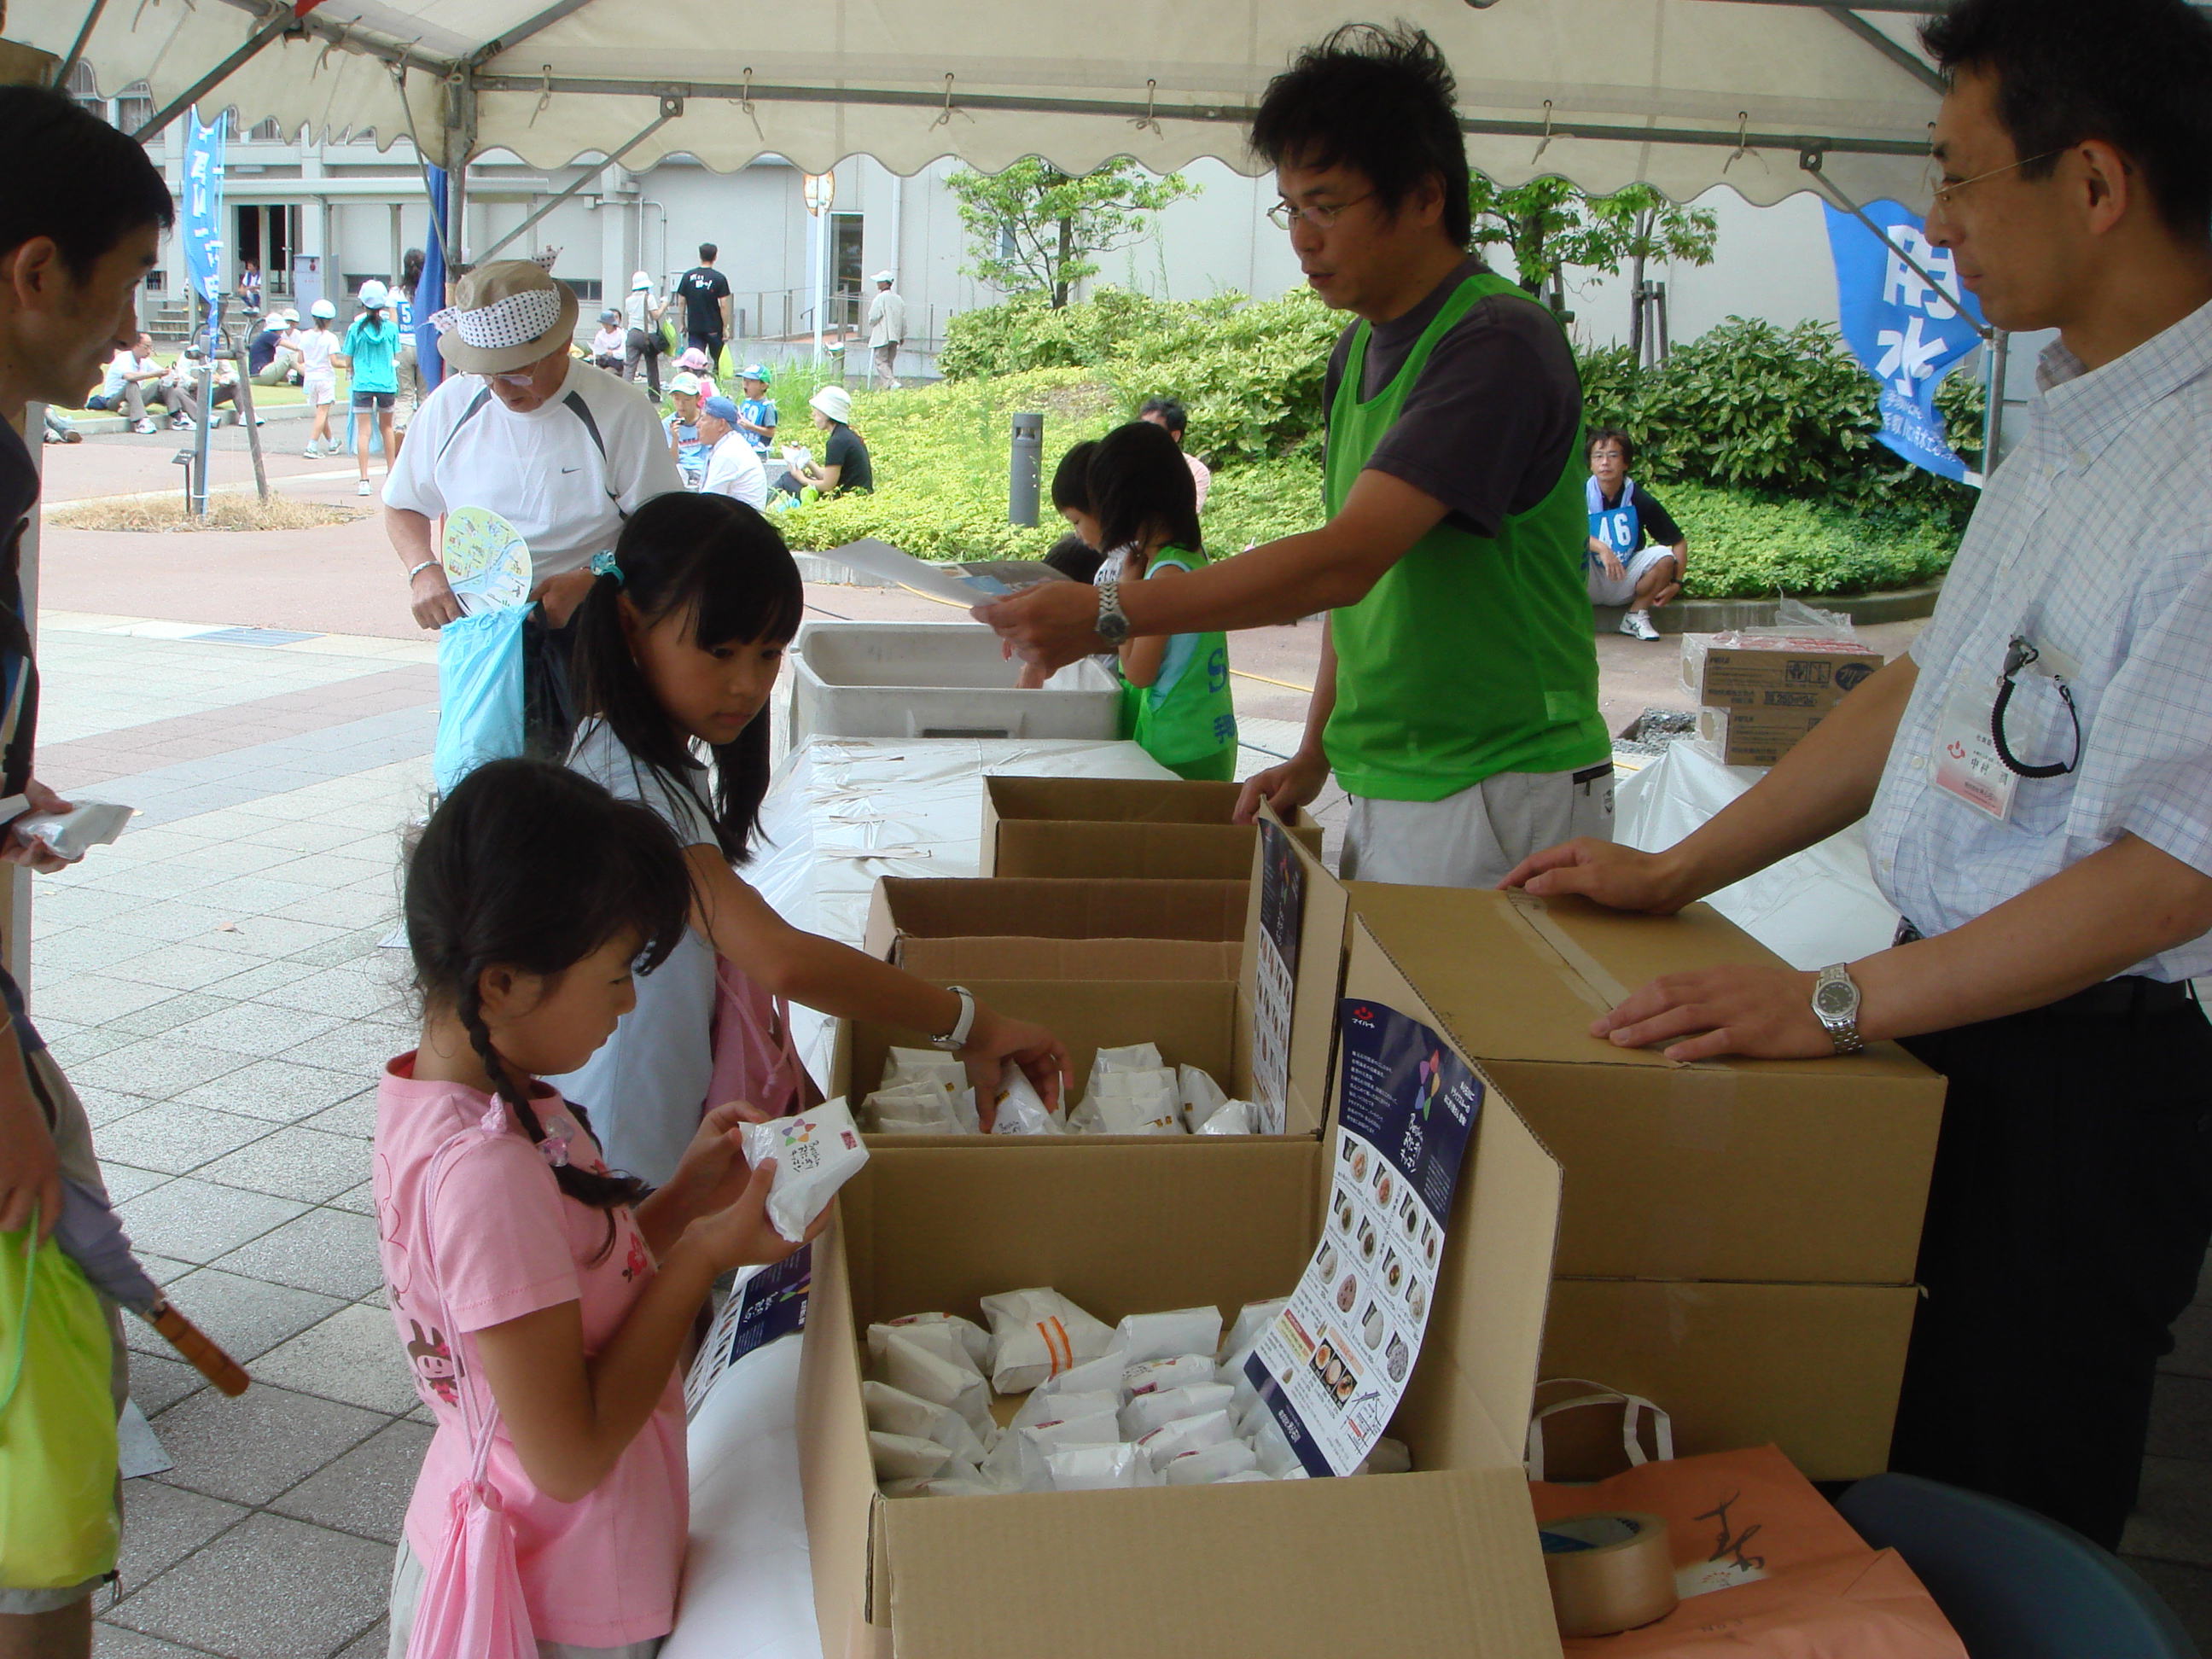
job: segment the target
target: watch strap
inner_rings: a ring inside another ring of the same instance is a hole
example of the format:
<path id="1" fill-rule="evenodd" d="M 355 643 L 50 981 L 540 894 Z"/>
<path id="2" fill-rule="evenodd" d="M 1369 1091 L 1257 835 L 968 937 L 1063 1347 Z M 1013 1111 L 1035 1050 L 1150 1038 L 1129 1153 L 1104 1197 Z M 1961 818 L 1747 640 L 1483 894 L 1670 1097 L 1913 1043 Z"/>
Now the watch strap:
<path id="1" fill-rule="evenodd" d="M 1121 603 L 1119 576 L 1109 576 L 1098 580 L 1098 620 L 1096 632 L 1109 644 L 1118 646 L 1128 637 L 1129 629 L 1127 617 Z"/>
<path id="2" fill-rule="evenodd" d="M 1857 987 L 1849 974 L 1847 963 L 1835 963 L 1819 971 L 1812 1009 L 1830 1037 L 1834 1053 L 1840 1056 L 1863 1051 L 1866 1044 L 1856 1022 Z M 1827 986 L 1839 982 L 1850 988 L 1853 994 L 1853 1012 L 1847 1016 L 1833 1016 L 1823 1011 L 1820 994 Z"/>
<path id="3" fill-rule="evenodd" d="M 956 1052 L 966 1047 L 972 1031 L 977 1005 L 973 994 L 964 987 L 956 985 L 946 988 L 958 998 L 961 1005 L 959 1016 L 951 1031 L 931 1038 L 933 1046 L 945 1052 Z"/>

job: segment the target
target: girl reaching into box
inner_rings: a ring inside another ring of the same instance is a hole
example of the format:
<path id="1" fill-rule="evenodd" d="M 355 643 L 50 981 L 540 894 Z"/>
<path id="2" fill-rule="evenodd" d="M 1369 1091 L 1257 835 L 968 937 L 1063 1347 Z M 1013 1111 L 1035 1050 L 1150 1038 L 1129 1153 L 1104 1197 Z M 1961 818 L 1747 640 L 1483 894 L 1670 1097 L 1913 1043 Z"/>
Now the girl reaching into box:
<path id="1" fill-rule="evenodd" d="M 666 1178 L 711 1104 L 739 1097 L 783 1111 L 808 1085 L 788 1043 L 781 1000 L 932 1035 L 965 1060 L 982 1099 L 991 1097 L 1005 1060 L 1019 1062 L 1048 1103 L 1057 1102 L 1066 1049 L 1042 1028 L 1001 1017 L 961 991 L 931 985 L 848 947 L 789 926 L 735 871 L 749 859 L 769 774 L 769 697 L 804 606 L 801 577 L 781 538 L 761 513 L 727 496 L 667 494 L 649 501 L 627 520 L 615 550 L 593 561 L 596 580 L 578 610 L 573 673 L 580 720 L 569 767 L 663 817 L 684 844 L 694 887 L 690 925 L 665 965 L 640 982 L 637 1006 L 588 1064 L 557 1081 L 564 1094 L 592 1109 L 611 1163 L 651 1182 Z"/>
<path id="2" fill-rule="evenodd" d="M 1174 440 L 1157 424 L 1134 421 L 1070 451 L 1054 476 L 1054 507 L 1103 558 L 1094 580 L 1098 585 L 1171 580 L 1206 563 L 1192 474 Z M 1121 735 L 1137 742 L 1154 758 L 1184 779 L 1224 781 L 1234 779 L 1237 746 L 1224 634 L 1211 632 L 1129 638 L 1116 654 L 1123 688 Z"/>

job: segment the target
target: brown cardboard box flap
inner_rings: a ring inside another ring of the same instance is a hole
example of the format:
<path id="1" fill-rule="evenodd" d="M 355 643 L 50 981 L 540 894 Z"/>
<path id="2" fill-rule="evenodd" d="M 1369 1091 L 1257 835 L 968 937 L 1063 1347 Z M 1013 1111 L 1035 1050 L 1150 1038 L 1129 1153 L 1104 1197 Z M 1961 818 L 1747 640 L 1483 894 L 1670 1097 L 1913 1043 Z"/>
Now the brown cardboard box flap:
<path id="1" fill-rule="evenodd" d="M 866 948 L 873 956 L 886 958 L 899 937 L 1018 936 L 1056 939 L 1143 938 L 1236 942 L 1243 935 L 1248 907 L 1246 870 L 1231 878 L 1209 881 L 1054 878 L 927 879 L 884 877 L 872 896 Z"/>
<path id="2" fill-rule="evenodd" d="M 1231 822 L 1242 787 L 1235 783 L 995 776 L 986 779 L 981 843 L 981 874 L 992 877 L 1080 877 L 1233 880 L 1249 872 L 1255 830 Z M 1317 854 L 1322 848 L 1322 830 L 1300 810 L 1285 820 L 1293 834 Z"/>
<path id="3" fill-rule="evenodd" d="M 900 1568 L 892 1588 L 890 1617 L 897 1659 L 1128 1659 L 1132 1655 L 1376 1655 L 1442 1659 L 1552 1659 L 1560 1652 L 1539 1554 L 1527 1543 L 1534 1526 L 1524 1478 L 1514 1468 L 1085 1494 L 1079 1510 L 1049 1495 L 899 1501 L 884 1504 L 884 1534 Z"/>
<path id="4" fill-rule="evenodd" d="M 1238 783 L 1181 781 L 993 776 L 986 779 L 987 800 L 1000 820 L 1027 819 L 1129 823 L 1178 823 L 1226 825 L 1231 823 L 1243 789 Z M 1312 821 L 1298 810 L 1286 820 L 1294 827 L 1309 826 Z"/>
<path id="5" fill-rule="evenodd" d="M 893 963 L 921 978 L 964 984 L 972 980 L 1127 980 L 1237 982 L 1240 973 L 1241 947 L 1232 942 L 1150 938 L 1073 939 L 1030 937 L 922 938 L 905 936 L 894 949 Z"/>
<path id="6" fill-rule="evenodd" d="M 1290 834 L 1287 843 L 1303 877 L 1303 912 L 1299 918 L 1289 1041 L 1287 1121 L 1291 1125 L 1326 1122 L 1333 1097 L 1338 1001 L 1342 993 L 1350 896 L 1322 862 L 1316 848 Z M 1263 908 L 1270 884 L 1265 865 L 1267 841 L 1262 837 L 1255 840 L 1238 979 L 1237 1038 L 1239 1056 L 1249 1061 L 1259 1007 Z M 1271 807 L 1262 805 L 1261 817 L 1279 829 L 1289 830 Z M 1239 1074 L 1249 1081 L 1249 1065 L 1241 1066 Z"/>
<path id="7" fill-rule="evenodd" d="M 1562 1278 L 1553 1284 L 1544 1354 L 1545 1375 L 1588 1378 L 1651 1400 L 1672 1416 L 1677 1455 L 1685 1455 L 1767 1443 L 1777 1443 L 1811 1480 L 1850 1480 L 1885 1468 L 1917 1291 L 1913 1286 L 1590 1279 Z"/>

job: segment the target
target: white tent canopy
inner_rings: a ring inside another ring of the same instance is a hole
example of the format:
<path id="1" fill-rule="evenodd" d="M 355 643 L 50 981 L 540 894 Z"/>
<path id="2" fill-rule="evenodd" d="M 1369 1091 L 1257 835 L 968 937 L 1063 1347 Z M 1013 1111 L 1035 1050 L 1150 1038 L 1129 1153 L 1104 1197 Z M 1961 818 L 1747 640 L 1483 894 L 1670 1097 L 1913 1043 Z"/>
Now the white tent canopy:
<path id="1" fill-rule="evenodd" d="M 599 155 L 639 168 L 674 152 L 727 171 L 771 152 L 817 173 L 859 153 L 907 174 L 945 155 L 988 171 L 1033 153 L 1075 172 L 1123 154 L 1161 173 L 1206 155 L 1254 172 L 1244 124 L 1272 75 L 1349 15 L 1344 0 L 1126 0 L 1108 11 L 1091 0 L 830 0 L 797 9 L 766 0 L 304 0 L 306 16 L 263 0 L 18 0 L 9 33 L 58 55 L 81 46 L 107 94 L 143 78 L 162 111 L 187 97 L 330 138 L 372 131 L 382 146 L 415 132 L 429 158 L 447 164 L 498 149 L 544 167 Z M 1373 15 L 1409 17 L 1435 35 L 1456 70 L 1472 165 L 1502 184 L 1556 173 L 1593 191 L 1643 180 L 1684 200 L 1719 182 L 1763 204 L 1817 184 L 1808 161 L 1851 198 L 1921 197 L 1927 134 L 1938 93 L 1899 0 L 1850 9 L 1792 0 L 1398 0 Z"/>

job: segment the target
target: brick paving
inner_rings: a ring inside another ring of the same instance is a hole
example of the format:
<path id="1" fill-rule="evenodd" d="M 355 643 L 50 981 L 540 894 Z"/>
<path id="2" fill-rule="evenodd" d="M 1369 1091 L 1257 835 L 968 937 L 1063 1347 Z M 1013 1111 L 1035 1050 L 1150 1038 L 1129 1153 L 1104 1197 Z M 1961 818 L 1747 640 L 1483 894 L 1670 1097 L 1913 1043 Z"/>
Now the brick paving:
<path id="1" fill-rule="evenodd" d="M 378 948 L 395 922 L 398 839 L 424 799 L 436 700 L 433 648 L 409 623 L 374 521 L 299 538 L 46 536 L 40 775 L 58 787 L 141 807 L 131 831 L 70 872 L 38 880 L 29 976 L 33 1015 L 85 1097 L 115 1198 L 149 1267 L 256 1376 L 242 1400 L 222 1399 L 143 1328 L 133 1330 L 133 1389 L 173 1467 L 130 1483 L 121 1600 L 101 1607 L 95 1651 L 112 1659 L 195 1654 L 232 1659 L 380 1656 L 390 1553 L 428 1433 L 384 1310 L 368 1191 L 375 1068 L 412 1042 L 401 953 Z M 2205 1643 L 2212 1632 L 2212 1282 L 2163 1369 L 2131 1557 Z M 1601 639 L 1607 720 L 1670 697 L 1672 652 Z M 143 485 L 160 441 L 100 439 L 46 454 L 94 492 Z M 1291 686 L 1236 682 L 1251 768 L 1295 743 L 1304 696 Z M 1239 668 L 1297 685 L 1310 684 L 1317 628 L 1239 636 Z M 943 611 L 910 596 L 810 586 L 817 615 L 936 617 Z M 287 486 L 337 496 L 345 485 L 325 476 Z M 102 455 L 133 443 L 145 457 Z"/>

